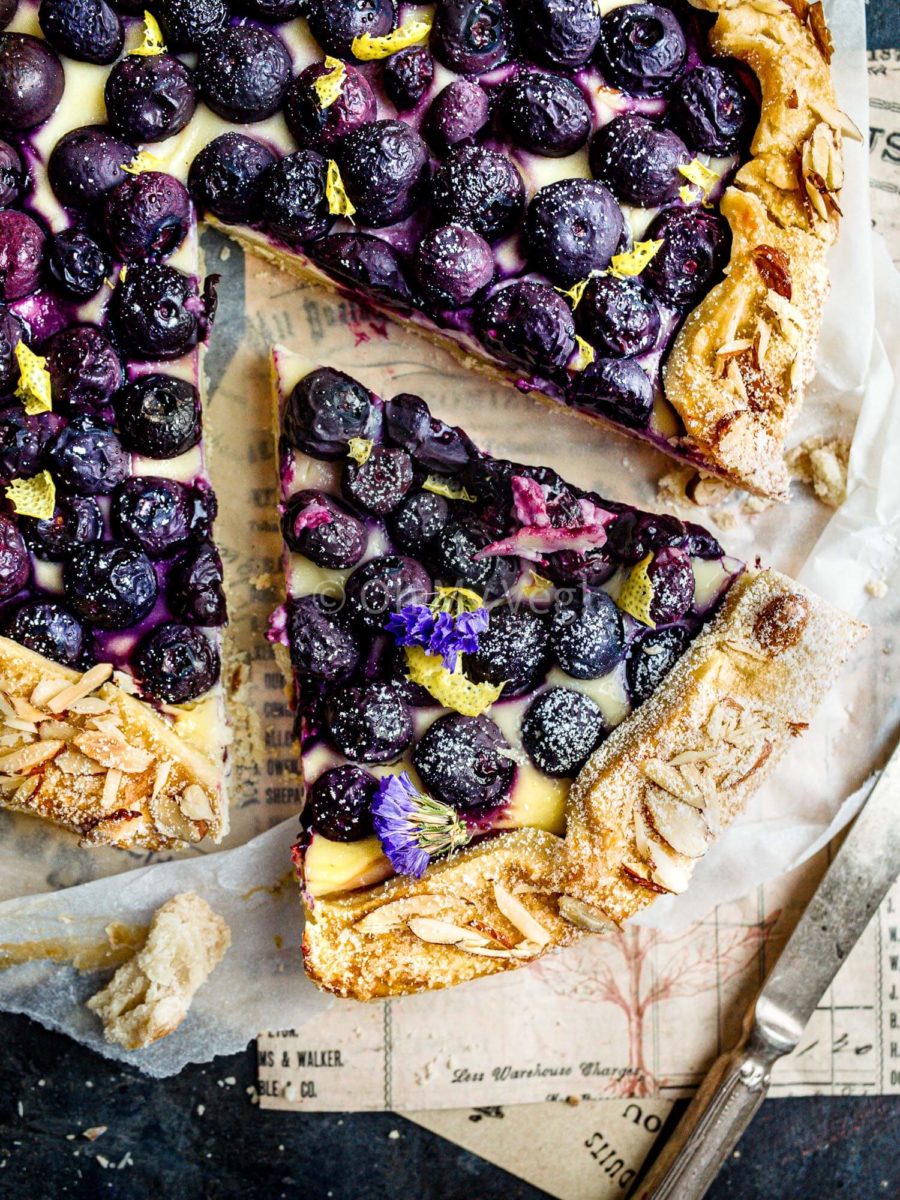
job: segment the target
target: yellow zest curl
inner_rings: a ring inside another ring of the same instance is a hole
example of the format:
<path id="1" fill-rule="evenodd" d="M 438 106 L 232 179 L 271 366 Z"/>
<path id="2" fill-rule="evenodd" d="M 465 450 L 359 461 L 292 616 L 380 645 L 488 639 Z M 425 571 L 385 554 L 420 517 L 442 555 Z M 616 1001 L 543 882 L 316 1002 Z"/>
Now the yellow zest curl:
<path id="1" fill-rule="evenodd" d="M 326 178 L 326 196 L 331 214 L 335 216 L 344 217 L 351 220 L 356 210 L 345 189 L 338 165 L 334 160 L 328 160 Z"/>
<path id="2" fill-rule="evenodd" d="M 577 372 L 582 372 L 595 361 L 595 349 L 582 337 L 576 334 L 576 341 L 578 348 L 578 353 L 571 364 L 571 368 Z"/>
<path id="3" fill-rule="evenodd" d="M 462 485 L 456 486 L 451 481 L 430 474 L 422 485 L 422 489 L 452 500 L 458 500 L 470 503 L 475 503 L 477 498 L 469 493 Z"/>
<path id="4" fill-rule="evenodd" d="M 36 354 L 21 340 L 15 347 L 15 354 L 20 372 L 20 378 L 16 390 L 16 397 L 23 402 L 25 412 L 29 415 L 52 411 L 52 400 L 51 379 L 46 359 Z"/>
<path id="5" fill-rule="evenodd" d="M 138 175 L 146 171 L 159 170 L 161 165 L 161 161 L 157 156 L 146 150 L 142 150 L 127 164 L 122 167 L 123 172 L 133 175 Z"/>
<path id="6" fill-rule="evenodd" d="M 17 514 L 47 521 L 53 517 L 56 497 L 55 484 L 49 472 L 45 470 L 30 479 L 21 478 L 12 480 L 10 484 L 5 490 L 5 495 Z"/>
<path id="7" fill-rule="evenodd" d="M 345 65 L 341 60 L 326 55 L 325 66 L 329 69 L 327 74 L 321 76 L 314 81 L 313 86 L 322 109 L 330 107 L 340 96 L 343 90 L 346 79 L 346 70 Z"/>
<path id="8" fill-rule="evenodd" d="M 663 239 L 635 242 L 633 248 L 630 252 L 614 255 L 611 260 L 609 273 L 617 278 L 621 278 L 638 276 L 645 268 L 663 245 Z"/>
<path id="9" fill-rule="evenodd" d="M 695 158 L 689 164 L 679 166 L 678 171 L 692 184 L 699 188 L 705 200 L 720 179 L 719 174 L 713 171 Z"/>
<path id="10" fill-rule="evenodd" d="M 161 29 L 155 17 L 148 11 L 144 11 L 144 39 L 142 45 L 129 52 L 137 56 L 155 56 L 166 52 L 166 47 Z"/>
<path id="11" fill-rule="evenodd" d="M 351 46 L 352 53 L 358 60 L 366 61 L 386 58 L 400 50 L 424 41 L 428 38 L 432 25 L 431 17 L 410 19 L 388 35 L 373 37 L 368 34 L 363 34 L 353 39 Z"/>
<path id="12" fill-rule="evenodd" d="M 622 589 L 617 602 L 619 608 L 630 615 L 636 620 L 652 629 L 656 629 L 656 623 L 650 618 L 650 608 L 654 595 L 653 586 L 648 574 L 648 569 L 654 557 L 652 552 L 633 567 Z"/>
<path id="13" fill-rule="evenodd" d="M 552 590 L 554 586 L 552 581 L 542 576 L 534 570 L 529 571 L 530 581 L 522 587 L 522 594 L 529 598 L 534 596 L 545 595 Z"/>
<path id="14" fill-rule="evenodd" d="M 420 647 L 405 647 L 407 675 L 411 681 L 424 687 L 435 700 L 445 707 L 464 715 L 473 717 L 481 715 L 499 698 L 505 684 L 474 683 L 461 670 L 462 657 L 458 658 L 456 671 L 451 672 L 445 667 L 440 655 L 429 655 Z"/>
<path id="15" fill-rule="evenodd" d="M 371 439 L 355 437 L 348 440 L 348 456 L 361 466 L 367 462 L 371 455 L 374 443 Z"/>
<path id="16" fill-rule="evenodd" d="M 567 290 L 561 289 L 555 289 L 563 295 L 570 299 L 573 310 L 577 308 L 581 301 L 588 285 L 593 278 L 601 274 L 599 271 L 591 271 L 588 277 L 574 284 L 573 287 Z"/>

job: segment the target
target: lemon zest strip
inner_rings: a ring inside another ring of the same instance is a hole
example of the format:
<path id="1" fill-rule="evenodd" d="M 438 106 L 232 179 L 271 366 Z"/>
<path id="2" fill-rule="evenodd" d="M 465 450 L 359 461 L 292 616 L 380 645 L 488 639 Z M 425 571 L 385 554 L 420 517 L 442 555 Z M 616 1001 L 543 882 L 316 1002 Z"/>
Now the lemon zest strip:
<path id="1" fill-rule="evenodd" d="M 630 252 L 614 255 L 611 260 L 609 273 L 617 278 L 621 278 L 638 276 L 645 268 L 663 245 L 663 239 L 634 242 L 633 248 Z"/>
<path id="2" fill-rule="evenodd" d="M 342 60 L 327 55 L 324 62 L 329 71 L 315 80 L 313 86 L 321 108 L 326 109 L 336 102 L 342 93 L 346 80 L 346 67 Z"/>
<path id="3" fill-rule="evenodd" d="M 413 18 L 401 25 L 390 34 L 374 37 L 368 34 L 363 34 L 354 38 L 351 44 L 352 55 L 362 61 L 367 61 L 386 58 L 400 50 L 424 41 L 428 38 L 432 25 L 432 18 Z"/>
<path id="4" fill-rule="evenodd" d="M 338 165 L 334 160 L 330 159 L 327 164 L 326 181 L 326 195 L 330 213 L 335 216 L 344 217 L 351 220 L 356 210 L 345 189 Z"/>
<path id="5" fill-rule="evenodd" d="M 355 437 L 348 440 L 348 456 L 360 465 L 364 465 L 370 457 L 375 443 L 370 439 Z"/>
<path id="6" fill-rule="evenodd" d="M 434 699 L 444 706 L 466 716 L 476 717 L 483 714 L 500 696 L 506 684 L 473 683 L 462 671 L 460 657 L 455 671 L 451 672 L 445 667 L 440 656 L 427 654 L 421 647 L 405 647 L 408 679 L 424 687 Z"/>
<path id="7" fill-rule="evenodd" d="M 618 607 L 640 623 L 652 629 L 657 627 L 650 615 L 650 608 L 654 595 L 653 586 L 648 574 L 648 569 L 654 557 L 651 553 L 633 567 L 623 586 L 617 601 Z"/>
<path id="8" fill-rule="evenodd" d="M 14 479 L 5 490 L 5 495 L 17 514 L 47 521 L 52 518 L 55 510 L 56 494 L 55 484 L 49 472 L 45 470 L 37 475 L 27 479 L 22 478 Z"/>
<path id="9" fill-rule="evenodd" d="M 15 347 L 15 355 L 20 371 L 20 377 L 16 390 L 16 397 L 22 401 L 27 416 L 52 411 L 52 395 L 51 380 L 46 358 L 37 355 L 21 340 Z"/>
<path id="10" fill-rule="evenodd" d="M 155 56 L 166 52 L 166 47 L 162 31 L 157 20 L 150 11 L 144 11 L 144 38 L 142 44 L 129 53 L 138 56 Z"/>

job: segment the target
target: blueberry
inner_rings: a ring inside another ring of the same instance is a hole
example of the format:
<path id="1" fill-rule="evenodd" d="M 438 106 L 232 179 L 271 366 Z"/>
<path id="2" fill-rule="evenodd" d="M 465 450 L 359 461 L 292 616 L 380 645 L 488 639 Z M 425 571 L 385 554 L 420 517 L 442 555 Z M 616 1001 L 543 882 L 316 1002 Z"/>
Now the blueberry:
<path id="1" fill-rule="evenodd" d="M 196 345 L 201 333 L 201 321 L 198 310 L 202 313 L 204 301 L 198 296 L 195 281 L 168 265 L 138 264 L 130 267 L 124 280 L 118 283 L 113 296 L 110 309 L 113 326 L 123 346 L 133 358 L 150 361 L 178 358 Z"/>
<path id="2" fill-rule="evenodd" d="M 5 305 L 0 302 L 0 392 L 8 391 L 19 376 L 19 368 L 14 349 L 24 336 L 24 328 L 21 319 Z"/>
<path id="3" fill-rule="evenodd" d="M 675 548 L 665 548 L 655 555 L 646 572 L 654 590 L 649 609 L 650 617 L 656 625 L 667 624 L 678 620 L 686 614 L 693 603 L 695 591 L 695 579 L 690 558 L 686 550 Z"/>
<path id="4" fill-rule="evenodd" d="M 147 476 L 128 478 L 116 488 L 112 497 L 111 522 L 114 535 L 120 540 L 138 545 L 152 559 L 168 557 L 185 545 L 191 535 L 192 502 L 188 488 L 176 480 Z"/>
<path id="5" fill-rule="evenodd" d="M 5 600 L 19 592 L 26 584 L 30 574 L 30 564 L 27 549 L 21 533 L 11 518 L 0 514 L 0 600 Z"/>
<path id="6" fill-rule="evenodd" d="M 373 828 L 370 808 L 377 786 L 377 781 L 371 774 L 356 766 L 346 765 L 325 771 L 311 786 L 307 803 L 306 814 L 309 825 L 328 839 L 344 843 L 356 841 L 371 835 Z"/>
<path id="7" fill-rule="evenodd" d="M 157 600 L 158 586 L 155 571 L 149 558 L 138 548 L 110 542 L 94 543 L 78 548 L 66 558 L 63 567 L 63 584 L 67 603 L 77 616 L 102 629 L 118 630 L 134 625 L 148 615 Z"/>
<path id="8" fill-rule="evenodd" d="M 436 575 L 447 580 L 452 584 L 474 590 L 486 600 L 495 599 L 507 593 L 515 582 L 518 575 L 517 559 L 491 555 L 480 558 L 474 556 L 495 540 L 491 532 L 476 518 L 453 520 L 441 530 L 431 547 L 430 560 L 434 563 Z"/>
<path id="9" fill-rule="evenodd" d="M 538 191 L 529 205 L 525 226 L 529 261 L 558 285 L 568 287 L 607 267 L 620 242 L 624 227 L 623 213 L 604 184 L 582 179 L 556 181 Z"/>
<path id="10" fill-rule="evenodd" d="M 368 561 L 355 569 L 347 581 L 345 591 L 345 604 L 347 613 L 356 626 L 370 633 L 382 633 L 387 617 L 407 605 L 428 603 L 432 593 L 432 581 L 426 570 L 414 559 L 397 555 L 386 555 Z"/>
<path id="11" fill-rule="evenodd" d="M 181 704 L 198 699 L 212 688 L 220 677 L 221 665 L 218 650 L 199 629 L 173 622 L 165 622 L 154 629 L 142 639 L 137 648 L 134 659 L 134 669 L 142 691 L 165 703 Z"/>
<path id="12" fill-rule="evenodd" d="M 539 770 L 553 777 L 575 777 L 603 739 L 604 723 L 602 711 L 594 701 L 582 693 L 568 688 L 557 687 L 541 693 L 530 705 L 522 724 L 522 739 L 524 747 Z"/>
<path id="13" fill-rule="evenodd" d="M 79 619 L 58 603 L 35 600 L 22 605 L 7 623 L 4 631 L 7 636 L 33 652 L 69 667 L 84 668 L 89 662 L 92 656 L 91 638 Z"/>
<path id="14" fill-rule="evenodd" d="M 549 657 L 549 633 L 546 619 L 540 614 L 524 607 L 515 608 L 503 603 L 491 609 L 488 629 L 480 635 L 477 653 L 466 657 L 466 674 L 477 682 L 485 681 L 494 685 L 505 684 L 502 698 L 517 696 L 532 689 L 547 671 Z"/>
<path id="15" fill-rule="evenodd" d="M 304 376 L 295 387 L 287 401 L 282 420 L 284 435 L 291 446 L 317 458 L 339 459 L 347 456 L 349 439 L 354 438 L 372 439 L 378 430 L 380 414 L 369 391 L 345 374 L 328 368 L 321 368 Z"/>
<path id="16" fill-rule="evenodd" d="M 309 0 L 239 0 L 238 7 L 244 12 L 264 22 L 281 23 L 304 14 Z"/>
<path id="17" fill-rule="evenodd" d="M 420 397 L 403 392 L 386 403 L 384 411 L 386 434 L 388 439 L 408 452 L 419 466 L 431 471 L 453 473 L 461 469 L 469 460 L 470 450 L 461 432 L 431 415 L 425 403 Z"/>
<path id="18" fill-rule="evenodd" d="M 113 401 L 123 445 L 132 452 L 153 459 L 168 459 L 186 452 L 199 442 L 201 434 L 200 405 L 196 388 L 187 381 L 159 374 L 151 374 L 138 377 L 115 394 Z"/>
<path id="19" fill-rule="evenodd" d="M 161 141 L 181 131 L 193 117 L 197 102 L 195 86 L 190 70 L 170 53 L 149 56 L 127 55 L 114 66 L 105 84 L 105 96 L 108 119 L 119 136 L 135 143 Z"/>
<path id="20" fill-rule="evenodd" d="M 530 370 L 542 370 L 564 367 L 575 349 L 575 332 L 572 311 L 561 295 L 551 287 L 526 278 L 500 288 L 476 309 L 476 325 L 483 345 L 497 357 L 515 366 Z"/>
<path id="21" fill-rule="evenodd" d="M 708 290 L 727 262 L 730 249 L 730 231 L 724 219 L 718 214 L 692 208 L 674 208 L 660 212 L 645 232 L 648 239 L 662 239 L 663 245 L 644 270 L 642 277 L 655 294 L 664 302 L 681 307 L 691 306 Z"/>
<path id="22" fill-rule="evenodd" d="M 323 108 L 314 84 L 331 71 L 322 61 L 312 64 L 300 73 L 290 86 L 285 97 L 284 114 L 291 133 L 300 148 L 328 151 L 346 134 L 376 118 L 376 101 L 370 83 L 360 70 L 345 63 L 340 95 L 330 104 Z"/>
<path id="23" fill-rule="evenodd" d="M 595 133 L 590 143 L 590 165 L 593 175 L 607 184 L 620 201 L 642 207 L 656 207 L 674 199 L 685 180 L 679 169 L 690 161 L 691 156 L 681 139 L 671 130 L 659 127 L 638 113 L 626 113 L 614 118 Z"/>
<path id="24" fill-rule="evenodd" d="M 201 542 L 198 546 L 191 548 L 175 564 L 169 579 L 168 594 L 169 602 L 174 614 L 188 623 L 212 627 L 227 624 L 227 609 L 223 586 L 223 571 L 222 562 L 218 552 L 210 542 Z"/>
<path id="25" fill-rule="evenodd" d="M 53 434 L 53 428 L 46 414 L 32 416 L 25 413 L 20 403 L 16 402 L 13 407 L 0 410 L 0 478 L 6 482 L 16 478 L 33 476 L 40 470 L 43 453 Z"/>
<path id="26" fill-rule="evenodd" d="M 726 68 L 705 64 L 696 67 L 681 79 L 671 96 L 670 119 L 686 142 L 696 150 L 717 157 L 733 153 L 740 146 L 755 123 L 756 110 L 747 92 L 734 73 Z"/>
<path id="27" fill-rule="evenodd" d="M 112 260 L 103 248 L 82 229 L 67 229 L 51 236 L 48 244 L 46 262 L 50 277 L 66 295 L 76 300 L 87 300 L 98 292 L 111 270 Z"/>
<path id="28" fill-rule="evenodd" d="M 71 552 L 80 546 L 99 541 L 103 535 L 103 516 L 95 499 L 86 497 L 57 494 L 53 516 L 47 519 L 21 518 L 20 525 L 24 537 L 29 547 L 36 557 L 48 561 L 62 561 Z"/>
<path id="29" fill-rule="evenodd" d="M 46 120 L 56 109 L 62 97 L 65 86 L 65 78 L 63 68 L 57 55 L 45 41 L 29 35 L 18 33 L 0 34 L 0 110 L 3 127 L 9 130 L 24 131 L 32 129 Z"/>
<path id="30" fill-rule="evenodd" d="M 412 46 L 401 50 L 388 58 L 384 64 L 383 83 L 388 97 L 398 110 L 402 111 L 414 108 L 422 98 L 432 83 L 434 72 L 434 60 L 428 48 L 423 46 Z"/>
<path id="31" fill-rule="evenodd" d="M 550 646 L 562 670 L 576 679 L 593 679 L 602 677 L 611 671 L 625 654 L 624 628 L 621 613 L 612 599 L 605 591 L 584 589 L 571 594 L 560 594 L 555 602 L 551 617 Z"/>
<path id="32" fill-rule="evenodd" d="M 88 415 L 80 415 L 75 417 L 59 432 L 50 446 L 48 453 L 52 472 L 58 483 L 80 496 L 108 495 L 129 474 L 129 458 L 111 426 L 99 418 Z"/>
<path id="33" fill-rule="evenodd" d="M 376 516 L 384 516 L 396 509 L 412 485 L 413 479 L 412 459 L 405 450 L 375 445 L 364 463 L 350 461 L 345 464 L 342 476 L 342 490 L 347 499 L 363 510 Z"/>
<path id="34" fill-rule="evenodd" d="M 488 123 L 490 116 L 490 107 L 487 94 L 481 86 L 473 81 L 463 79 L 451 82 L 436 95 L 430 106 L 423 129 L 430 143 L 439 155 L 443 156 L 456 147 L 472 144 Z"/>
<path id="35" fill-rule="evenodd" d="M 150 171 L 131 176 L 107 194 L 103 221 L 109 242 L 119 260 L 127 261 L 166 258 L 177 250 L 190 230 L 192 219 L 191 199 L 182 183 L 173 176 L 159 172 Z"/>
<path id="36" fill-rule="evenodd" d="M 511 160 L 499 152 L 475 146 L 465 146 L 455 150 L 435 173 L 431 190 L 436 220 L 442 224 L 463 224 L 488 239 L 496 238 L 510 232 L 520 219 L 525 203 L 525 188 L 521 175 Z"/>
<path id="37" fill-rule="evenodd" d="M 17 201 L 27 182 L 27 172 L 24 166 L 20 155 L 16 148 L 6 141 L 0 141 L 0 208 L 6 208 L 12 205 Z"/>
<path id="38" fill-rule="evenodd" d="M 599 6 L 592 0 L 565 0 L 564 4 L 556 0 L 521 0 L 516 7 L 518 28 L 531 56 L 551 66 L 570 69 L 584 65 L 593 54 L 600 32 Z"/>
<path id="39" fill-rule="evenodd" d="M 96 204 L 115 186 L 129 177 L 123 168 L 133 160 L 136 154 L 135 148 L 105 128 L 96 125 L 76 129 L 65 135 L 57 142 L 48 161 L 48 178 L 57 198 L 64 206 L 84 210 L 93 216 Z"/>
<path id="40" fill-rule="evenodd" d="M 47 243 L 47 237 L 40 225 L 32 218 L 24 213 L 12 209 L 0 211 L 0 297 L 6 301 L 15 301 L 33 293 L 40 285 Z"/>
<path id="41" fill-rule="evenodd" d="M 363 233 L 339 233 L 325 237 L 307 248 L 308 256 L 329 275 L 350 285 L 355 293 L 406 305 L 412 301 L 412 294 L 403 263 L 394 247 L 382 238 Z"/>
<path id="42" fill-rule="evenodd" d="M 63 411 L 80 412 L 99 409 L 109 404 L 122 379 L 122 367 L 118 354 L 105 334 L 95 326 L 77 325 L 60 331 L 50 341 L 46 349 L 47 368 L 50 374 L 53 399 Z"/>
<path id="43" fill-rule="evenodd" d="M 422 491 L 409 494 L 390 516 L 388 523 L 391 534 L 399 550 L 405 554 L 415 556 L 422 555 L 442 530 L 450 516 L 450 504 L 445 498 L 430 492 Z"/>
<path id="44" fill-rule="evenodd" d="M 336 156 L 346 191 L 356 210 L 355 218 L 359 223 L 376 227 L 390 225 L 407 217 L 415 210 L 427 185 L 429 173 L 429 159 L 427 147 L 415 130 L 402 122 L 394 120 L 380 120 L 365 125 L 348 134 L 336 149 Z"/>
<path id="45" fill-rule="evenodd" d="M 671 9 L 652 3 L 635 3 L 616 8 L 602 18 L 598 48 L 598 59 L 608 82 L 631 94 L 652 96 L 663 95 L 679 77 L 686 61 L 688 49 L 684 32 Z"/>
<path id="46" fill-rule="evenodd" d="M 626 674 L 633 707 L 637 707 L 651 696 L 687 648 L 690 638 L 684 629 L 676 626 L 648 632 L 633 643 L 630 649 L 626 665 Z"/>
<path id="47" fill-rule="evenodd" d="M 634 565 L 653 553 L 668 547 L 679 547 L 684 545 L 687 537 L 687 526 L 676 517 L 666 514 L 643 513 L 637 510 L 629 509 L 617 515 L 607 529 L 608 540 L 607 545 L 609 552 L 627 565 Z"/>
<path id="48" fill-rule="evenodd" d="M 656 343 L 660 329 L 660 312 L 655 300 L 637 279 L 620 279 L 608 275 L 591 278 L 576 311 L 576 322 L 580 332 L 601 355 L 612 357 L 630 357 L 648 352 Z"/>
<path id="49" fill-rule="evenodd" d="M 549 556 L 547 563 L 543 570 L 548 577 L 560 587 L 571 588 L 597 589 L 615 574 L 616 564 L 604 550 L 595 550 L 582 553 L 577 551 L 561 550 Z"/>
<path id="50" fill-rule="evenodd" d="M 155 10 L 167 45 L 174 50 L 187 50 L 196 49 L 208 38 L 222 30 L 228 22 L 230 14 L 226 0 L 155 0 Z"/>
<path id="51" fill-rule="evenodd" d="M 18 0 L 0 0 L 0 30 L 4 29 L 12 20 L 16 13 L 18 5 Z"/>
<path id="52" fill-rule="evenodd" d="M 38 13 L 41 29 L 48 42 L 58 51 L 80 61 L 98 64 L 112 64 L 122 51 L 124 40 L 124 33 L 121 20 L 106 0 L 41 0 Z"/>
<path id="53" fill-rule="evenodd" d="M 221 135 L 204 147 L 192 162 L 189 175 L 189 190 L 198 209 L 228 222 L 243 222 L 259 219 L 263 177 L 276 161 L 275 155 L 262 143 L 246 135 L 230 132 Z"/>
<path id="54" fill-rule="evenodd" d="M 393 0 L 310 0 L 306 16 L 310 30 L 321 47 L 330 55 L 347 58 L 352 55 L 352 43 L 355 38 L 367 34 L 373 38 L 389 34 L 395 26 L 396 16 Z"/>
<path id="55" fill-rule="evenodd" d="M 305 556 L 318 566 L 327 569 L 346 569 L 354 567 L 365 553 L 368 540 L 366 527 L 334 498 L 321 491 L 305 490 L 294 494 L 287 503 L 281 521 L 282 532 L 286 544 L 291 551 Z M 323 509 L 330 520 L 320 524 L 310 519 L 310 514 Z"/>
<path id="56" fill-rule="evenodd" d="M 290 243 L 300 243 L 318 238 L 327 233 L 334 221 L 326 196 L 326 160 L 314 150 L 300 150 L 286 156 L 272 165 L 263 177 L 261 197 L 261 216 L 272 233 Z"/>
<path id="57" fill-rule="evenodd" d="M 365 688 L 349 687 L 337 692 L 331 699 L 329 707 L 329 731 L 334 744 L 347 758 L 357 762 L 383 763 L 397 760 L 412 740 L 414 729 L 411 715 L 407 706 L 390 684 L 385 682 L 376 682 Z"/>
<path id="58" fill-rule="evenodd" d="M 592 119 L 591 111 L 583 93 L 575 82 L 560 76 L 527 71 L 518 74 L 503 90 L 499 106 L 499 120 L 513 144 L 533 153 L 549 157 L 562 157 L 574 153 L 584 145 L 591 131 Z"/>
<path id="59" fill-rule="evenodd" d="M 322 596 L 308 595 L 289 602 L 287 628 L 291 662 L 297 674 L 329 685 L 344 679 L 353 672 L 360 658 L 360 646 L 355 634 L 330 611 L 327 601 Z"/>
<path id="60" fill-rule="evenodd" d="M 251 25 L 228 26 L 201 47 L 197 69 L 198 88 L 207 105 L 217 114 L 230 121 L 244 123 L 259 121 L 273 115 L 281 106 L 292 77 L 292 63 L 290 53 L 281 37 L 270 29 Z"/>
<path id="61" fill-rule="evenodd" d="M 687 552 L 692 556 L 707 560 L 719 558 L 724 555 L 724 550 L 715 537 L 708 530 L 697 524 L 688 521 L 685 526 L 687 532 L 687 536 L 683 544 Z"/>
<path id="62" fill-rule="evenodd" d="M 573 403 L 580 408 L 590 410 L 626 425 L 637 428 L 646 428 L 652 415 L 654 399 L 653 386 L 649 377 L 633 359 L 598 358 L 574 377 Z"/>
<path id="63" fill-rule="evenodd" d="M 508 57 L 510 36 L 509 19 L 505 0 L 439 0 L 431 36 L 431 47 L 438 60 L 449 69 L 466 75 L 483 73 L 496 67 Z"/>
<path id="64" fill-rule="evenodd" d="M 436 798 L 456 808 L 490 807 L 498 805 L 509 792 L 515 775 L 515 765 L 509 755 L 510 748 L 500 728 L 487 716 L 470 717 L 450 713 L 440 718 L 431 725 L 416 747 L 413 756 L 414 765 L 427 791 Z"/>
<path id="65" fill-rule="evenodd" d="M 495 262 L 490 245 L 477 233 L 461 225 L 445 225 L 429 232 L 420 241 L 416 251 L 415 270 L 421 292 L 430 305 L 437 310 L 457 309 L 471 304 L 495 277 Z"/>

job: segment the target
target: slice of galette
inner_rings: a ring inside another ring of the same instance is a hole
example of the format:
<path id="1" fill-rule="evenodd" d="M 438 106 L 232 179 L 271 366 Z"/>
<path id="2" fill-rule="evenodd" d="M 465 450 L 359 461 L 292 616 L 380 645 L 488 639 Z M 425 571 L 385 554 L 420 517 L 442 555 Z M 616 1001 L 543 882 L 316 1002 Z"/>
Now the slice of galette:
<path id="1" fill-rule="evenodd" d="M 684 891 L 694 865 L 809 721 L 817 700 L 863 629 L 775 571 L 748 570 L 701 527 L 618 504 L 571 486 L 551 470 L 489 457 L 462 432 L 434 418 L 421 398 L 405 393 L 384 401 L 344 374 L 311 365 L 281 349 L 275 351 L 287 604 L 274 615 L 271 635 L 292 672 L 307 803 L 295 858 L 307 911 L 304 951 L 309 976 L 333 992 L 362 999 L 443 986 L 519 965 L 589 930 L 630 917 L 660 894 Z"/>

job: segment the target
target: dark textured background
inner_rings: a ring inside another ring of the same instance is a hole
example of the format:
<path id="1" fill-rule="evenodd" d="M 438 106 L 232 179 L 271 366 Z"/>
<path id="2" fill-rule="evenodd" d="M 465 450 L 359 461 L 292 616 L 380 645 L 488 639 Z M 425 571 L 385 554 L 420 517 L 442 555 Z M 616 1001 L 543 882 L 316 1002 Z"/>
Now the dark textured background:
<path id="1" fill-rule="evenodd" d="M 26 1019 L 0 1013 L 0 1199 L 53 1200 L 57 1198 L 136 1200 L 233 1200 L 254 1198 L 302 1200 L 539 1200 L 545 1194 L 443 1140 L 391 1114 L 346 1116 L 260 1112 L 247 1094 L 256 1082 L 254 1050 L 187 1070 L 173 1080 L 155 1082 L 111 1064 L 65 1038 L 42 1029 Z M 778 1100 L 766 1103 L 709 1195 L 712 1200 L 868 1200 L 900 1197 L 900 1097 Z M 871 49 L 900 46 L 900 1 L 867 0 Z M 93 1146 L 79 1135 L 85 1128 L 107 1124 L 108 1132 Z M 134 1162 L 114 1170 L 127 1153 Z M 106 1169 L 96 1160 L 99 1153 L 111 1164 Z"/>

